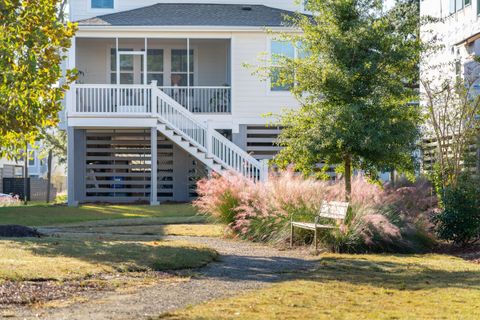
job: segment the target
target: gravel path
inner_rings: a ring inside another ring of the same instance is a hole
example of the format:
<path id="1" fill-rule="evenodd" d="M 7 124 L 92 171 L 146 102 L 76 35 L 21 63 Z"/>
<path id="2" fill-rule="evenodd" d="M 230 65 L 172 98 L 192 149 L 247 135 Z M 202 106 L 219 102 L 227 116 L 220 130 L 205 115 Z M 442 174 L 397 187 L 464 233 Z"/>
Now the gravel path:
<path id="1" fill-rule="evenodd" d="M 189 237 L 175 237 L 171 236 L 163 239 L 178 240 L 184 240 L 194 243 L 204 244 L 218 251 L 221 255 L 220 260 L 200 269 L 196 269 L 191 280 L 183 282 L 160 282 L 152 286 L 141 289 L 135 292 L 113 292 L 93 293 L 91 301 L 84 303 L 77 303 L 68 307 L 53 309 L 24 310 L 17 313 L 17 317 L 24 319 L 117 319 L 144 319 L 183 307 L 200 303 L 211 299 L 238 294 L 245 290 L 260 288 L 276 282 L 294 278 L 300 273 L 309 271 L 315 268 L 317 262 L 316 258 L 303 251 L 281 251 L 262 245 L 217 238 Z"/>

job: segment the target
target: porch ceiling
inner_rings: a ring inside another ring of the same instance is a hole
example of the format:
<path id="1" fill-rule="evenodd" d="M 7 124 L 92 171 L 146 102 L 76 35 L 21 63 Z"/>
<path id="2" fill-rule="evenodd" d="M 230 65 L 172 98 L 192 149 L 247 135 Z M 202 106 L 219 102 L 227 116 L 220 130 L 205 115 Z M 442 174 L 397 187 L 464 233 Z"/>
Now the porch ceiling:
<path id="1" fill-rule="evenodd" d="M 273 8 L 262 5 L 211 4 L 193 4 L 157 4 L 150 6 L 122 12 L 105 15 L 78 21 L 79 26 L 207 26 L 252 27 L 286 27 L 285 16 L 292 16 L 294 13 L 290 11 Z"/>

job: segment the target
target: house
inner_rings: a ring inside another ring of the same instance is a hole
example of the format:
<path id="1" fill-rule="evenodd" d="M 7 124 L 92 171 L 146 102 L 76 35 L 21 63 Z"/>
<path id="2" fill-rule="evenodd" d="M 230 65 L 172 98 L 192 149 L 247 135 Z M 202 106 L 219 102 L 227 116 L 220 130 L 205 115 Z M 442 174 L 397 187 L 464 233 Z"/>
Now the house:
<path id="1" fill-rule="evenodd" d="M 424 41 L 433 41 L 438 49 L 425 58 L 421 71 L 421 79 L 432 81 L 448 78 L 453 79 L 460 77 L 473 83 L 471 94 L 480 94 L 480 64 L 474 61 L 474 57 L 480 56 L 480 1 L 476 0 L 425 0 L 420 2 L 421 15 L 441 19 L 436 22 L 422 25 L 421 31 Z M 434 160 L 434 154 L 437 146 L 436 139 L 428 135 L 428 128 L 426 128 L 427 133 L 424 143 L 423 157 L 422 162 L 424 171 L 431 171 Z M 477 152 L 477 169 L 480 173 L 480 148 Z"/>
<path id="2" fill-rule="evenodd" d="M 258 64 L 260 53 L 295 55 L 296 51 L 292 44 L 276 40 L 270 32 L 296 32 L 285 24 L 285 17 L 303 9 L 295 0 L 232 0 L 214 1 L 108 0 L 71 0 L 69 9 L 70 19 L 78 23 L 78 30 L 68 55 L 67 68 L 78 68 L 80 76 L 66 95 L 66 123 L 68 135 L 68 185 L 69 205 L 87 202 L 149 202 L 153 204 L 166 201 L 188 201 L 195 197 L 195 182 L 210 172 L 222 173 L 226 170 L 234 170 L 253 180 L 265 180 L 268 170 L 265 161 L 273 157 L 280 149 L 272 143 L 282 129 L 268 126 L 271 119 L 262 116 L 267 113 L 280 113 L 283 107 L 297 108 L 298 103 L 285 87 L 276 86 L 270 81 L 262 81 L 244 64 Z"/>

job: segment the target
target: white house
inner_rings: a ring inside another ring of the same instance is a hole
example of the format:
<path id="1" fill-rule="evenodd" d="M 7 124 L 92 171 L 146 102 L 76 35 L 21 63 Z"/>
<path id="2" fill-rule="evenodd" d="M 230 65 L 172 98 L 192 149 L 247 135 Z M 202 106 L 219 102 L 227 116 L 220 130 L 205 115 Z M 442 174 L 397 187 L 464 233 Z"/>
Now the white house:
<path id="1" fill-rule="evenodd" d="M 455 77 L 468 77 L 469 80 L 473 79 L 477 79 L 472 89 L 480 93 L 480 66 L 473 58 L 480 55 L 480 0 L 423 0 L 421 3 L 421 15 L 441 19 L 437 22 L 432 24 L 423 25 L 421 30 L 424 41 L 433 41 L 438 49 L 434 52 L 424 59 L 421 71 L 421 77 L 425 80 L 434 82 L 446 78 L 455 79 Z M 423 163 L 426 169 L 431 167 L 436 144 L 435 139 L 427 139 Z"/>
<path id="2" fill-rule="evenodd" d="M 270 31 L 295 31 L 285 25 L 284 17 L 303 9 L 295 0 L 227 0 L 219 1 L 179 0 L 173 1 L 151 0 L 70 0 L 70 20 L 78 22 L 79 29 L 74 39 L 67 61 L 68 68 L 77 68 L 81 75 L 66 95 L 66 123 L 68 130 L 68 148 L 69 205 L 85 202 L 125 202 L 148 201 L 153 204 L 163 201 L 187 201 L 195 197 L 195 182 L 210 171 L 235 170 L 252 179 L 265 179 L 267 169 L 263 160 L 271 158 L 280 149 L 272 144 L 281 129 L 266 125 L 272 120 L 261 116 L 267 113 L 280 113 L 283 107 L 297 108 L 298 103 L 286 88 L 278 87 L 267 81 L 261 81 L 245 64 L 258 64 L 260 53 L 279 53 L 293 56 L 297 53 L 291 44 L 274 40 Z"/>

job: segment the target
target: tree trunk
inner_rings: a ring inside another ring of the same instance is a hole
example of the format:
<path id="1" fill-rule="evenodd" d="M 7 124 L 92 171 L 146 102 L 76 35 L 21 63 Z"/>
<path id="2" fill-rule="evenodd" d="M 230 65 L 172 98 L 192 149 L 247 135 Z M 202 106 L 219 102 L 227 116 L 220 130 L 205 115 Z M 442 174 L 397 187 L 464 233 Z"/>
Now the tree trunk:
<path id="1" fill-rule="evenodd" d="M 52 166 L 52 162 L 53 154 L 52 150 L 49 150 L 48 154 L 47 165 L 47 186 L 46 199 L 46 203 L 50 203 L 51 182 Z"/>
<path id="2" fill-rule="evenodd" d="M 391 172 L 390 173 L 390 183 L 392 187 L 395 187 L 395 169 L 392 168 Z"/>
<path id="3" fill-rule="evenodd" d="M 352 179 L 351 174 L 352 167 L 351 162 L 351 157 L 350 155 L 346 155 L 344 159 L 344 168 L 345 190 L 345 200 L 346 202 L 350 202 L 352 189 L 351 182 Z"/>
<path id="4" fill-rule="evenodd" d="M 27 197 L 28 199 L 28 184 L 29 180 L 28 179 L 28 166 L 29 160 L 28 145 L 26 142 L 25 146 L 24 157 L 24 203 L 26 206 L 28 202 Z"/>

